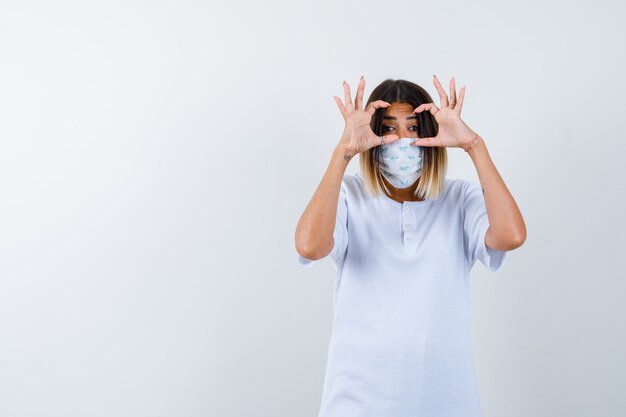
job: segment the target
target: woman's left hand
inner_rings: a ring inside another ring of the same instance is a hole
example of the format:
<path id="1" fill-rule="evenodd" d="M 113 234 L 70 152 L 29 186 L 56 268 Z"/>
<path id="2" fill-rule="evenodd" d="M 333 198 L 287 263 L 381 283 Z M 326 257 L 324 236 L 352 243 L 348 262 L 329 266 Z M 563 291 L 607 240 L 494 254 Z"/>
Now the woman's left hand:
<path id="1" fill-rule="evenodd" d="M 461 88 L 457 102 L 454 76 L 450 82 L 450 91 L 451 101 L 449 101 L 445 91 L 436 76 L 434 74 L 433 81 L 439 94 L 441 102 L 441 110 L 433 103 L 422 104 L 415 109 L 413 113 L 420 113 L 421 111 L 428 110 L 433 114 L 438 124 L 438 133 L 435 137 L 419 138 L 414 141 L 411 145 L 426 146 L 453 147 L 459 147 L 464 149 L 468 149 L 478 135 L 462 121 L 460 117 L 464 98 L 465 86 Z"/>

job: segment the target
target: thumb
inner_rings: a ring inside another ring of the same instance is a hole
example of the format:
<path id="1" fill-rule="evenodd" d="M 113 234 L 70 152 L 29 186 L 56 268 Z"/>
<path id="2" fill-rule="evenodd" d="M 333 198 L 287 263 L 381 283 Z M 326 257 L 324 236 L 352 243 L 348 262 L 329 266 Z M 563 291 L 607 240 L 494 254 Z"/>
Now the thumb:
<path id="1" fill-rule="evenodd" d="M 413 143 L 412 141 L 411 145 L 416 146 L 438 146 L 436 142 L 436 138 L 434 137 L 428 137 L 424 138 L 417 138 Z"/>

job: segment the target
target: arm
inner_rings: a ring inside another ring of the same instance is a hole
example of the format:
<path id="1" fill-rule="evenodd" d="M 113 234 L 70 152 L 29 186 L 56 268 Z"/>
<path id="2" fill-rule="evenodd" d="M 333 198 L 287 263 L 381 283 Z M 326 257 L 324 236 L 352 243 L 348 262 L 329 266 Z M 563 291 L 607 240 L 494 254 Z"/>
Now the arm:
<path id="1" fill-rule="evenodd" d="M 296 250 L 303 257 L 313 260 L 321 259 L 330 253 L 334 244 L 333 234 L 337 212 L 338 201 L 342 180 L 352 154 L 344 151 L 343 147 L 337 146 L 334 150 L 326 171 L 313 196 L 301 216 L 296 229 L 295 238 Z"/>
<path id="2" fill-rule="evenodd" d="M 417 107 L 414 112 L 430 111 L 434 116 L 438 124 L 438 136 L 418 139 L 413 144 L 424 146 L 441 146 L 460 147 L 466 150 L 475 165 L 483 192 L 489 224 L 485 238 L 486 246 L 496 250 L 512 250 L 522 245 L 526 238 L 526 227 L 520 211 L 490 157 L 483 139 L 479 136 L 462 121 L 460 116 L 463 105 L 465 92 L 465 86 L 461 88 L 457 101 L 456 86 L 454 76 L 450 81 L 450 100 L 437 77 L 433 74 L 433 80 L 441 100 L 441 110 L 432 103 L 424 103 Z M 476 142 L 472 143 L 476 137 Z"/>
<path id="3" fill-rule="evenodd" d="M 363 94 L 365 83 L 363 75 L 360 80 L 355 101 L 353 105 L 348 82 L 344 82 L 345 104 L 337 96 L 333 96 L 345 122 L 344 131 L 338 144 L 333 151 L 331 160 L 321 181 L 309 203 L 303 212 L 296 228 L 295 238 L 296 250 L 301 256 L 310 260 L 317 260 L 329 255 L 335 246 L 334 232 L 338 206 L 343 177 L 348 164 L 354 155 L 358 154 L 379 144 L 380 138 L 371 130 L 371 119 L 377 109 L 384 109 L 391 104 L 380 99 L 370 103 L 363 110 Z M 385 135 L 388 144 L 399 139 L 399 135 Z"/>
<path id="4" fill-rule="evenodd" d="M 490 225 L 485 238 L 486 245 L 492 249 L 501 250 L 510 250 L 515 249 L 522 245 L 526 238 L 526 226 L 520 211 L 513 197 L 509 191 L 490 157 L 485 142 L 479 135 L 476 142 L 467 152 L 475 165 L 483 192 L 488 217 Z"/>

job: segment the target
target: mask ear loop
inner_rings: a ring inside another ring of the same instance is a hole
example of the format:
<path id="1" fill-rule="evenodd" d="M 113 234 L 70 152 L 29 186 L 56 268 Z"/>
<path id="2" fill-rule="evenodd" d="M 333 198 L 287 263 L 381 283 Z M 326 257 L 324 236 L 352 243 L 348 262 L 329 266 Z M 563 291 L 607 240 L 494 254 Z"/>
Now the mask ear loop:
<path id="1" fill-rule="evenodd" d="M 423 112 L 419 112 L 421 113 L 418 113 L 418 125 L 419 123 L 418 132 L 418 136 L 419 138 L 423 138 L 424 137 L 423 130 Z"/>
<path id="2" fill-rule="evenodd" d="M 379 162 L 382 154 L 381 144 L 371 149 L 372 153 L 371 154 L 373 159 L 376 166 L 376 170 L 383 190 L 383 194 L 390 198 L 389 194 L 390 194 L 389 190 L 383 179 L 384 177 L 380 168 Z M 379 111 L 384 113 L 384 109 L 376 109 L 375 113 L 376 115 Z M 380 127 L 381 134 L 379 135 L 375 132 L 379 137 L 383 135 L 382 127 Z M 418 115 L 421 117 L 421 114 Z M 379 124 L 382 125 L 382 123 Z"/>
<path id="3" fill-rule="evenodd" d="M 383 189 L 383 193 L 389 197 L 390 192 L 383 179 L 383 177 L 381 169 L 379 164 L 382 151 L 380 147 L 381 146 L 377 146 L 372 149 L 372 158 L 374 159 L 376 167 L 377 174 Z"/>
<path id="4" fill-rule="evenodd" d="M 424 113 L 426 112 L 422 112 L 418 113 L 418 137 L 421 138 L 425 137 L 424 132 Z M 422 167 L 424 162 L 426 158 L 426 153 L 424 148 L 422 147 L 421 151 Z M 420 173 L 420 176 L 417 180 L 418 182 L 422 180 L 423 167 L 422 169 L 422 173 Z M 418 194 L 417 196 L 418 189 L 417 187 L 414 194 L 414 196 L 419 198 Z"/>

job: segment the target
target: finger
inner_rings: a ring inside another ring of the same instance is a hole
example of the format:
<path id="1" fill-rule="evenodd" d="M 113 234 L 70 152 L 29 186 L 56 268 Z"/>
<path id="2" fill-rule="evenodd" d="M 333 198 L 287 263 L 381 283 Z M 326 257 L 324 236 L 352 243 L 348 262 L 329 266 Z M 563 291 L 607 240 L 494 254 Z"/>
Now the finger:
<path id="1" fill-rule="evenodd" d="M 355 101 L 355 107 L 358 111 L 359 110 L 363 108 L 363 94 L 365 83 L 365 81 L 363 75 L 361 75 Z"/>
<path id="2" fill-rule="evenodd" d="M 429 110 L 434 116 L 439 110 L 439 108 L 433 103 L 424 103 L 416 108 L 413 112 L 414 113 L 419 113 L 425 110 Z"/>
<path id="3" fill-rule="evenodd" d="M 418 138 L 410 144 L 415 146 L 434 147 L 441 146 L 440 140 L 438 138 L 434 137 L 429 137 L 425 138 Z"/>
<path id="4" fill-rule="evenodd" d="M 450 106 L 453 110 L 457 104 L 457 100 L 455 86 L 455 79 L 453 76 L 450 82 Z"/>
<path id="5" fill-rule="evenodd" d="M 458 112 L 459 116 L 462 109 L 464 99 L 465 91 L 465 86 L 463 86 L 460 90 L 458 102 L 454 110 Z"/>
<path id="6" fill-rule="evenodd" d="M 441 107 L 448 107 L 448 98 L 445 92 L 436 75 L 433 75 L 433 80 L 441 100 Z"/>
<path id="7" fill-rule="evenodd" d="M 376 109 L 383 108 L 390 106 L 390 103 L 387 102 L 382 100 L 378 100 L 369 104 L 365 110 L 365 111 L 371 115 L 375 113 Z"/>
<path id="8" fill-rule="evenodd" d="M 400 139 L 400 136 L 396 135 L 386 135 L 384 136 L 385 140 L 386 145 L 387 144 L 392 143 Z"/>
<path id="9" fill-rule="evenodd" d="M 335 101 L 345 121 L 347 118 L 349 113 L 348 112 L 341 101 L 337 96 L 333 96 L 333 98 Z"/>
<path id="10" fill-rule="evenodd" d="M 351 97 L 349 84 L 344 80 L 343 83 L 344 89 L 345 101 L 344 99 L 346 109 L 350 112 L 354 111 L 354 106 L 352 102 L 352 98 Z"/>

